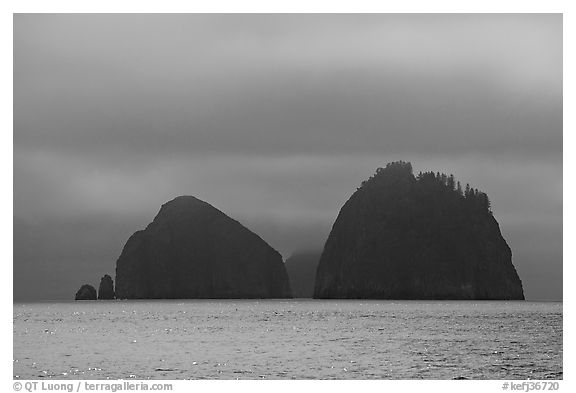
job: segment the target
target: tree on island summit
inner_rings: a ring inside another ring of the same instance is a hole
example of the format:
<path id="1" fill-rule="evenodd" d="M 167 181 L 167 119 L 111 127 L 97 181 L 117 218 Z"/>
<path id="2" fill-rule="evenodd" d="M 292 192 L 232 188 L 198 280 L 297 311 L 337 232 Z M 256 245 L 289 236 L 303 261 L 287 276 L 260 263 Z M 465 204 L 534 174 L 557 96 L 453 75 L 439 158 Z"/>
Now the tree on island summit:
<path id="1" fill-rule="evenodd" d="M 470 213 L 474 211 L 487 213 L 491 214 L 490 200 L 485 193 L 471 187 L 468 182 L 462 190 L 462 183 L 456 180 L 453 174 L 448 175 L 444 173 L 431 171 L 425 172 L 420 171 L 416 176 L 413 175 L 411 163 L 403 161 L 395 161 L 387 164 L 385 168 L 377 168 L 376 173 L 369 177 L 369 179 L 362 182 L 358 190 L 371 186 L 381 178 L 388 177 L 393 173 L 404 174 L 409 173 L 415 181 L 410 187 L 417 187 L 425 197 L 424 201 L 431 203 L 430 207 L 442 200 L 442 207 L 438 206 L 439 211 L 451 212 L 459 211 L 464 208 L 469 209 Z M 440 195 L 446 193 L 452 196 L 448 198 L 441 198 Z"/>

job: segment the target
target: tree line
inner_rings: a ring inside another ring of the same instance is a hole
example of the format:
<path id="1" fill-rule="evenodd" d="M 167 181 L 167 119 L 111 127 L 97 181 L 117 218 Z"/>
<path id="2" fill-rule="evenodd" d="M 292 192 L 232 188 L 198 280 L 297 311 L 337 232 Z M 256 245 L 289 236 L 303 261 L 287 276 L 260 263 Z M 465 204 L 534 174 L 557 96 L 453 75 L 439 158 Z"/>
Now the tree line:
<path id="1" fill-rule="evenodd" d="M 456 179 L 453 174 L 448 175 L 444 173 L 430 171 L 422 172 L 421 170 L 415 178 L 417 184 L 426 189 L 433 189 L 450 193 L 451 195 L 455 196 L 464 201 L 467 206 L 478 210 L 492 214 L 490 201 L 486 193 L 472 187 L 467 183 L 463 188 L 460 181 Z M 414 177 L 411 163 L 403 161 L 396 161 L 387 164 L 385 168 L 377 168 L 376 173 L 367 180 L 362 182 L 361 188 L 370 183 L 381 176 L 392 175 L 403 175 L 409 174 L 413 179 Z"/>

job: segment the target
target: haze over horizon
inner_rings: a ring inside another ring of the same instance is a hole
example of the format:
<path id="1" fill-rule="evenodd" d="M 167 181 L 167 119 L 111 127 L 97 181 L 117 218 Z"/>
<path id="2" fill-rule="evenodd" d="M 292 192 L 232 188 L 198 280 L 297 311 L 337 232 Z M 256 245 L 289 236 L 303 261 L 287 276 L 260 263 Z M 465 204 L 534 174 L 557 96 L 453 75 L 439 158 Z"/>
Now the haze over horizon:
<path id="1" fill-rule="evenodd" d="M 14 301 L 71 300 L 82 283 L 97 285 L 104 274 L 114 276 L 115 262 L 130 235 L 150 223 L 162 204 L 180 195 L 192 195 L 209 203 L 243 224 L 287 257 L 300 250 L 321 250 L 341 206 L 363 181 L 391 160 L 411 161 L 415 172 L 430 170 L 454 174 L 457 179 L 487 193 L 523 284 L 527 300 L 562 300 L 562 14 L 381 14 L 359 15 L 333 14 L 238 15 L 182 14 L 15 14 L 14 25 Z"/>

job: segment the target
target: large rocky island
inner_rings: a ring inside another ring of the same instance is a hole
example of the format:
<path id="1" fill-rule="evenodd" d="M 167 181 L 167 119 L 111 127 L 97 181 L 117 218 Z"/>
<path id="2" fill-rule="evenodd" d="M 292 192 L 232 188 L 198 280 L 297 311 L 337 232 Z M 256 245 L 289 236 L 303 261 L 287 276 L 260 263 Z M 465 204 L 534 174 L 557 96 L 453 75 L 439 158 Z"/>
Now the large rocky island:
<path id="1" fill-rule="evenodd" d="M 287 298 L 291 296 L 288 278 L 281 255 L 257 235 L 209 204 L 191 196 L 180 196 L 162 206 L 156 217 L 146 228 L 133 234 L 125 245 L 117 262 L 115 296 L 120 299 L 226 298 Z"/>
<path id="2" fill-rule="evenodd" d="M 411 163 L 401 161 L 388 164 L 385 168 L 381 168 L 354 193 L 341 209 L 325 245 L 317 270 L 314 297 L 322 298 L 409 299 L 489 299 L 524 300 L 522 284 L 511 260 L 512 254 L 491 211 L 487 195 L 467 185 L 464 189 L 452 176 L 430 172 L 413 175 Z"/>

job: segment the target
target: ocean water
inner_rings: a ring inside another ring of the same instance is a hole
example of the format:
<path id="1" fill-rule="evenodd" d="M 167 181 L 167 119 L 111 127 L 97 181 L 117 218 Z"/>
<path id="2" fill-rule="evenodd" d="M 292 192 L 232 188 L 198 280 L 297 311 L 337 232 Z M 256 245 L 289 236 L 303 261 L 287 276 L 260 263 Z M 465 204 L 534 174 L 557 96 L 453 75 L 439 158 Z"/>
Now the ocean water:
<path id="1" fill-rule="evenodd" d="M 172 301 L 109 301 L 13 304 L 14 378 L 29 379 L 52 378 L 61 379 L 406 379 L 563 379 L 562 303 L 538 302 L 391 301 L 325 300 L 176 300 Z"/>

